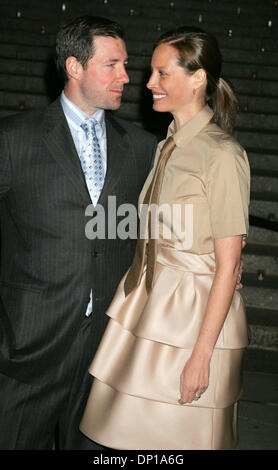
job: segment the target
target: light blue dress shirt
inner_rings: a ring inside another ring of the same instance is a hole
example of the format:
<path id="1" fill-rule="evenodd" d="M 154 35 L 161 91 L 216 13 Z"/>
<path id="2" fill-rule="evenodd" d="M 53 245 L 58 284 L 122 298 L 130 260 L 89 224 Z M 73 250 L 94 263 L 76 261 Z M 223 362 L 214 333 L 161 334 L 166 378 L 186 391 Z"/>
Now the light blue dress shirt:
<path id="1" fill-rule="evenodd" d="M 82 148 L 86 141 L 85 131 L 80 127 L 82 122 L 89 116 L 77 106 L 73 102 L 68 99 L 63 91 L 61 95 L 61 104 L 70 129 L 71 133 L 77 152 L 80 158 Z M 92 116 L 97 120 L 96 131 L 97 136 L 101 150 L 101 154 L 103 161 L 104 175 L 105 177 L 107 165 L 107 145 L 106 136 L 105 115 L 104 110 L 100 109 L 95 112 Z M 86 316 L 90 316 L 92 312 L 93 295 L 91 290 L 90 296 L 90 300 L 86 312 Z"/>

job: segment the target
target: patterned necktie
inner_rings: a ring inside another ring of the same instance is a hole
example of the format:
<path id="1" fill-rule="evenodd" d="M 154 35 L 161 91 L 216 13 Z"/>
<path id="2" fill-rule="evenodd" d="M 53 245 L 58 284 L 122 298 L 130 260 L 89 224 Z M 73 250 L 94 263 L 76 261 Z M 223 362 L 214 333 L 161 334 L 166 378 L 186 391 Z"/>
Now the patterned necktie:
<path id="1" fill-rule="evenodd" d="M 84 145 L 82 149 L 80 159 L 82 168 L 85 176 L 86 182 L 93 205 L 96 206 L 98 200 L 104 183 L 104 172 L 103 163 L 101 155 L 101 151 L 96 133 L 95 126 L 98 122 L 93 118 L 87 118 L 81 125 L 81 127 L 84 131 L 86 135 L 86 140 Z"/>
<path id="2" fill-rule="evenodd" d="M 163 145 L 160 155 L 152 181 L 145 196 L 143 203 L 148 205 L 148 207 L 152 204 L 159 204 L 160 193 L 166 164 L 173 151 L 175 144 L 173 137 L 169 137 Z M 146 246 L 147 241 L 146 238 L 142 238 L 138 235 L 135 253 L 131 267 L 125 280 L 124 288 L 126 297 L 135 287 L 139 286 L 141 279 L 145 262 Z M 151 226 L 150 219 L 151 213 L 148 211 L 148 239 L 147 262 L 146 283 L 146 287 L 148 294 L 152 288 L 156 263 L 157 247 L 157 239 L 151 236 Z"/>

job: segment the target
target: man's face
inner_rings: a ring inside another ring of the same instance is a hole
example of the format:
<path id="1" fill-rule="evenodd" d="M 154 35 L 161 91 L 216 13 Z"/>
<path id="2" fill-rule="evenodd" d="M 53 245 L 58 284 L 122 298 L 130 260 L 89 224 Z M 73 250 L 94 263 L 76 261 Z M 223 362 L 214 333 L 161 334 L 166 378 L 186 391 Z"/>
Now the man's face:
<path id="1" fill-rule="evenodd" d="M 101 109 L 115 110 L 120 107 L 124 85 L 130 81 L 125 68 L 128 58 L 125 44 L 123 40 L 119 38 L 96 36 L 94 39 L 94 55 L 88 62 L 85 69 L 78 63 L 80 67 L 75 89 L 75 100 L 76 104 L 88 114 L 93 114 L 96 110 Z"/>

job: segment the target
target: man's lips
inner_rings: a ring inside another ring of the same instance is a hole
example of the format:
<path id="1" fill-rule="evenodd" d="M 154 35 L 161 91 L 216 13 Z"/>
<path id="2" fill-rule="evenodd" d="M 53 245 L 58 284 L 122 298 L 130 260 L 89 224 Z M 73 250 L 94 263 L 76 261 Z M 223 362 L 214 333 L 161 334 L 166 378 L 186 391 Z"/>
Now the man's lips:
<path id="1" fill-rule="evenodd" d="M 110 92 L 120 95 L 122 95 L 123 91 L 123 89 L 112 89 L 114 90 L 110 90 Z"/>

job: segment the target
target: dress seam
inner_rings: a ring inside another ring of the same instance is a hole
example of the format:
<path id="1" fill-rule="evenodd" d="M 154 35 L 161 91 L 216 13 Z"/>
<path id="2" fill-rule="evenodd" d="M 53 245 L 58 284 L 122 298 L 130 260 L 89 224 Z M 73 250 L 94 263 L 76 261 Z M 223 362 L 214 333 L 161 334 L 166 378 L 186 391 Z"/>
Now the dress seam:
<path id="1" fill-rule="evenodd" d="M 214 432 L 215 434 L 214 425 L 214 416 L 215 410 L 216 409 L 212 408 L 212 420 L 211 427 L 212 425 L 211 434 L 211 450 L 214 450 L 215 449 L 214 442 Z"/>

